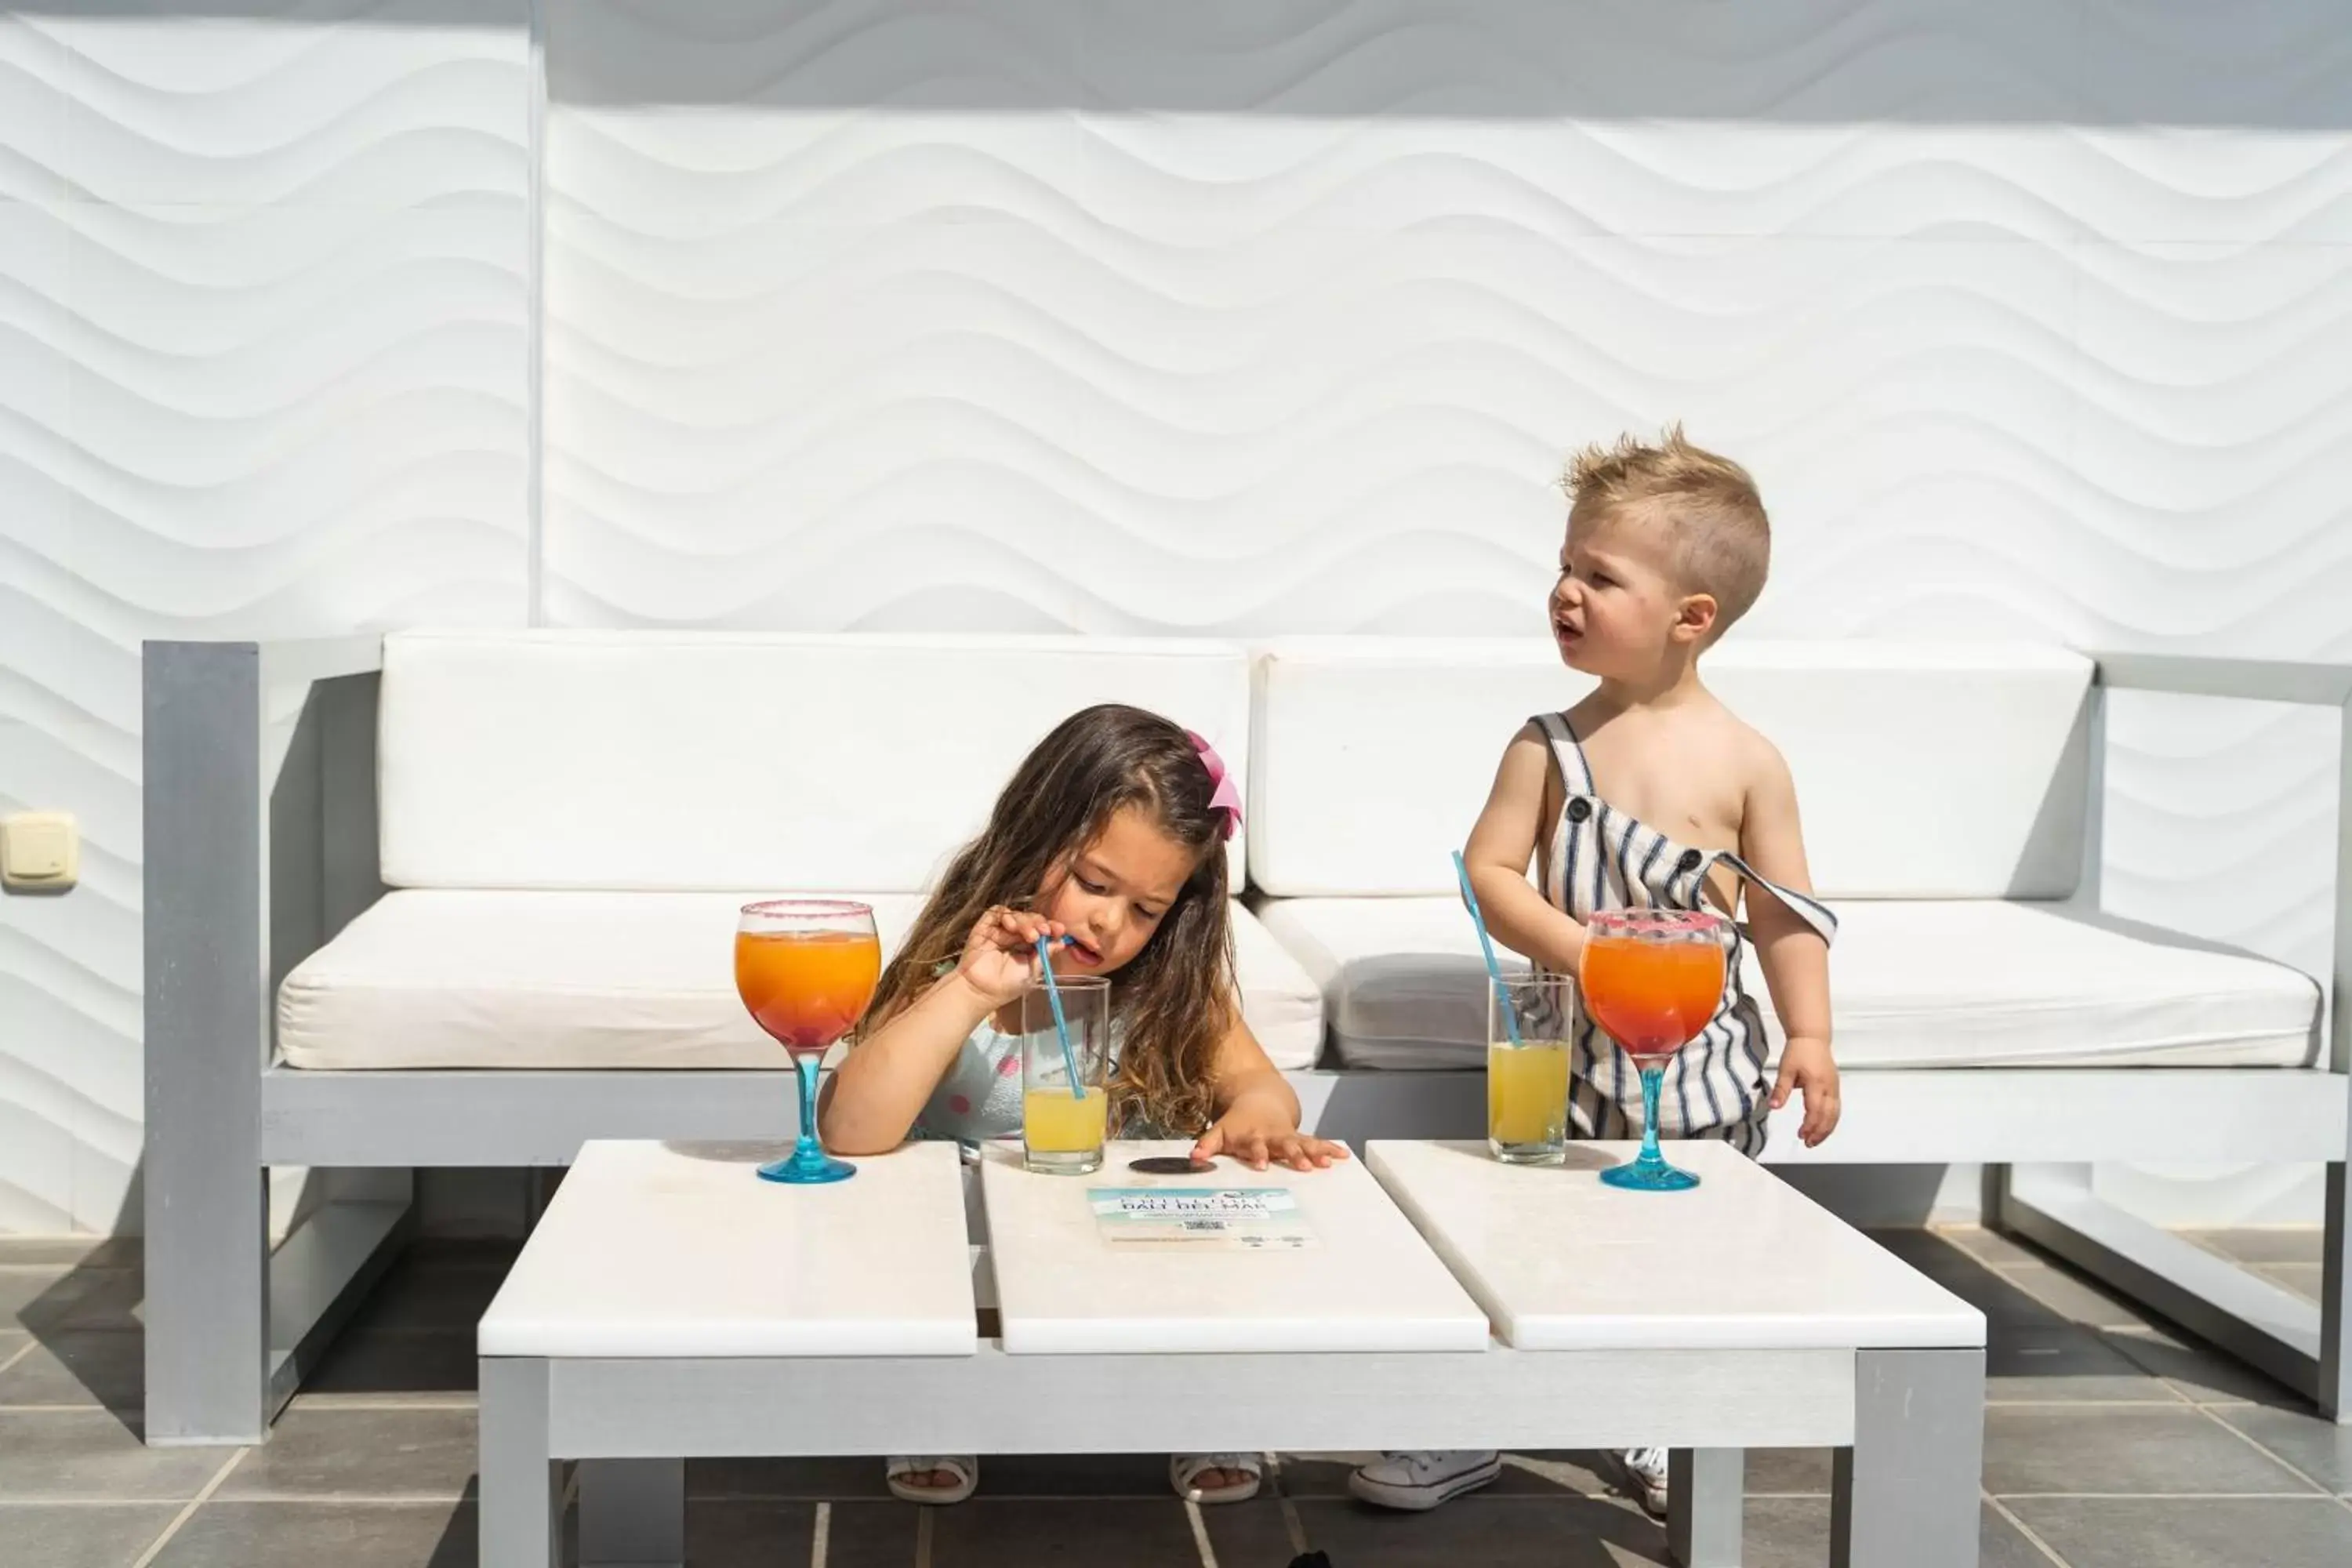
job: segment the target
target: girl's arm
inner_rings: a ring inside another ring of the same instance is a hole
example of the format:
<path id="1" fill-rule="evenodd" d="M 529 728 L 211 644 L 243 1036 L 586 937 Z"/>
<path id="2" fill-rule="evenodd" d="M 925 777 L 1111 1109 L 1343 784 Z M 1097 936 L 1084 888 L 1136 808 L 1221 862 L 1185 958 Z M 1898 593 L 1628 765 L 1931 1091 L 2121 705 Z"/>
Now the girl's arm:
<path id="1" fill-rule="evenodd" d="M 1213 1108 L 1217 1120 L 1194 1145 L 1193 1157 L 1205 1160 L 1222 1152 L 1262 1171 L 1274 1160 L 1302 1171 L 1328 1165 L 1333 1160 L 1349 1158 L 1345 1145 L 1304 1134 L 1299 1128 L 1299 1102 L 1286 1081 L 1268 1058 L 1235 1006 L 1215 1055 Z"/>
<path id="2" fill-rule="evenodd" d="M 1770 1104 L 1777 1110 L 1793 1089 L 1802 1094 L 1805 1112 L 1799 1137 L 1808 1147 L 1818 1145 L 1835 1130 L 1841 1112 L 1838 1075 L 1831 1049 L 1831 1016 L 1826 942 L 1810 924 L 1773 895 L 1750 884 L 1747 902 L 1748 934 L 1760 960 L 1769 994 L 1787 1037 Z M 1811 893 L 1794 786 L 1783 759 L 1768 746 L 1748 792 L 1740 838 L 1740 855 L 1759 876 L 1800 893 Z"/>
<path id="3" fill-rule="evenodd" d="M 1487 801 L 1465 847 L 1465 861 L 1482 917 L 1495 941 L 1557 973 L 1577 974 L 1584 942 L 1584 929 L 1576 920 L 1551 905 L 1528 878 L 1544 814 L 1544 795 L 1552 766 L 1549 747 L 1538 727 L 1529 722 L 1512 740 L 1500 764 Z"/>
<path id="4" fill-rule="evenodd" d="M 831 1078 L 819 1110 L 820 1137 L 826 1148 L 852 1156 L 879 1155 L 899 1146 L 970 1035 L 989 1014 L 1029 990 L 1037 981 L 1036 938 L 1063 934 L 1062 925 L 1002 908 L 990 910 L 973 929 L 957 967 L 857 1042 Z"/>

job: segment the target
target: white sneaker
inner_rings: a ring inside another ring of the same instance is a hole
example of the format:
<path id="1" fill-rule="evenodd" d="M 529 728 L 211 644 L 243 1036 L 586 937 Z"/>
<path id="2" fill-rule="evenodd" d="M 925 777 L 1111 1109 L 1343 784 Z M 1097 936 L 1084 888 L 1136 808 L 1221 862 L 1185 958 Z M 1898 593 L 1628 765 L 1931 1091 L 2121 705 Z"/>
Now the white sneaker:
<path id="1" fill-rule="evenodd" d="M 1385 1508 L 1417 1511 L 1430 1510 L 1455 1497 L 1491 1484 L 1500 1474 L 1499 1454 L 1490 1451 L 1397 1451 L 1384 1453 L 1380 1460 L 1357 1468 L 1349 1477 L 1349 1490 L 1360 1500 Z"/>
<path id="2" fill-rule="evenodd" d="M 1615 1456 L 1629 1490 L 1652 1518 L 1663 1521 L 1667 1516 L 1669 1501 L 1668 1451 L 1658 1447 L 1643 1447 L 1619 1451 Z"/>

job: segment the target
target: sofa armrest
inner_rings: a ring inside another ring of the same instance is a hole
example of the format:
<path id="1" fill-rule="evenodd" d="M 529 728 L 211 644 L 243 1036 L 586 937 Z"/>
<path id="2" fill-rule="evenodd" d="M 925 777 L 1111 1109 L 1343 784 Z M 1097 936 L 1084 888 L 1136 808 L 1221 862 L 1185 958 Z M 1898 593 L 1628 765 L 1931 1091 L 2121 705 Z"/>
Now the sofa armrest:
<path id="1" fill-rule="evenodd" d="M 148 642 L 142 647 L 146 1020 L 151 1137 L 161 1112 L 185 1089 L 159 1084 L 158 1070 L 256 1079 L 269 1055 L 275 988 L 287 972 L 380 896 L 375 842 L 375 724 L 380 637 L 273 642 Z"/>
<path id="2" fill-rule="evenodd" d="M 142 647 L 146 1318 L 146 1434 L 150 1442 L 257 1442 L 307 1360 L 348 1305 L 347 1283 L 372 1276 L 405 1206 L 376 1204 L 316 1215 L 325 1226 L 289 1235 L 275 1280 L 262 1186 L 265 1067 L 272 1048 L 275 989 L 282 974 L 377 896 L 373 758 L 380 638 L 280 643 L 148 641 Z"/>
<path id="3" fill-rule="evenodd" d="M 2329 1063 L 2336 1073 L 2352 1073 L 2352 664 L 2260 660 L 2083 650 L 2095 660 L 2101 688 L 2336 708 L 2341 720 L 2337 776 L 2338 815 L 2335 878 L 2332 968 L 2328 989 L 2330 1020 Z"/>
<path id="4" fill-rule="evenodd" d="M 2313 663 L 2081 650 L 2095 661 L 2097 682 L 2105 688 L 2342 708 L 2352 703 L 2352 664 Z"/>

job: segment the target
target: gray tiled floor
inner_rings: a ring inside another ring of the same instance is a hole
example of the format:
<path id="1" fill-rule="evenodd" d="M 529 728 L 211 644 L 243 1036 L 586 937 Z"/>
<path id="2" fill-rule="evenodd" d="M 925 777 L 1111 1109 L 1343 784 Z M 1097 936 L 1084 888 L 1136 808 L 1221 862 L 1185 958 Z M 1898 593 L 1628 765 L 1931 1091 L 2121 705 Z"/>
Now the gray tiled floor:
<path id="1" fill-rule="evenodd" d="M 425 1244 L 404 1258 L 265 1445 L 249 1450 L 149 1450 L 139 1442 L 140 1287 L 135 1247 L 0 1240 L 0 1557 L 62 1568 L 455 1568 L 474 1563 L 472 1322 L 512 1254 L 498 1245 Z M 1979 1231 L 1883 1235 L 1890 1247 L 1984 1309 L 1992 1326 L 1982 1562 L 1990 1568 L 2341 1568 L 2352 1560 L 2352 1429 L 2324 1425 L 2283 1391 L 2017 1244 Z M 888 1500 L 873 1461 L 709 1461 L 689 1467 L 689 1555 L 698 1568 L 751 1568 L 822 1560 L 827 1568 L 964 1568 L 1056 1563 L 1279 1568 L 1310 1547 L 1341 1568 L 1519 1564 L 1635 1568 L 1665 1562 L 1663 1532 L 1613 1491 L 1591 1455 L 1515 1455 L 1496 1487 L 1426 1516 L 1381 1515 L 1346 1498 L 1344 1456 L 1281 1456 L 1260 1500 L 1239 1507 L 1191 1511 L 1167 1494 L 1164 1456 L 990 1461 L 980 1496 L 964 1507 L 929 1513 Z M 1827 1561 L 1829 1461 L 1825 1452 L 1764 1451 L 1749 1456 L 1747 1562 L 1754 1568 L 1789 1568 Z M 2314 1231 L 2202 1233 L 2198 1242 L 2304 1289 L 2315 1272 Z"/>

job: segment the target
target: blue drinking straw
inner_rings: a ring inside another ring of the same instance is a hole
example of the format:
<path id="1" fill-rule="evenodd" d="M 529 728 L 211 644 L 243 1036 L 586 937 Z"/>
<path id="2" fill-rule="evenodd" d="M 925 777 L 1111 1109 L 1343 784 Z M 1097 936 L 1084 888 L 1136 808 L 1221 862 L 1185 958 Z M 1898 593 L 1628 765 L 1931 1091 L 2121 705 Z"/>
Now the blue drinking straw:
<path id="1" fill-rule="evenodd" d="M 1523 1046 L 1518 1021 L 1507 994 L 1490 938 L 1470 882 L 1463 855 L 1458 850 L 1452 855 L 1463 897 L 1474 921 L 1486 963 L 1511 1043 L 1516 1048 Z"/>
<path id="2" fill-rule="evenodd" d="M 1064 1008 L 1050 963 L 1051 950 L 1056 939 L 1040 934 L 1035 944 L 1063 1057 L 1070 1081 L 1073 1099 L 1083 1101 L 1084 1085 L 1067 1027 Z"/>

